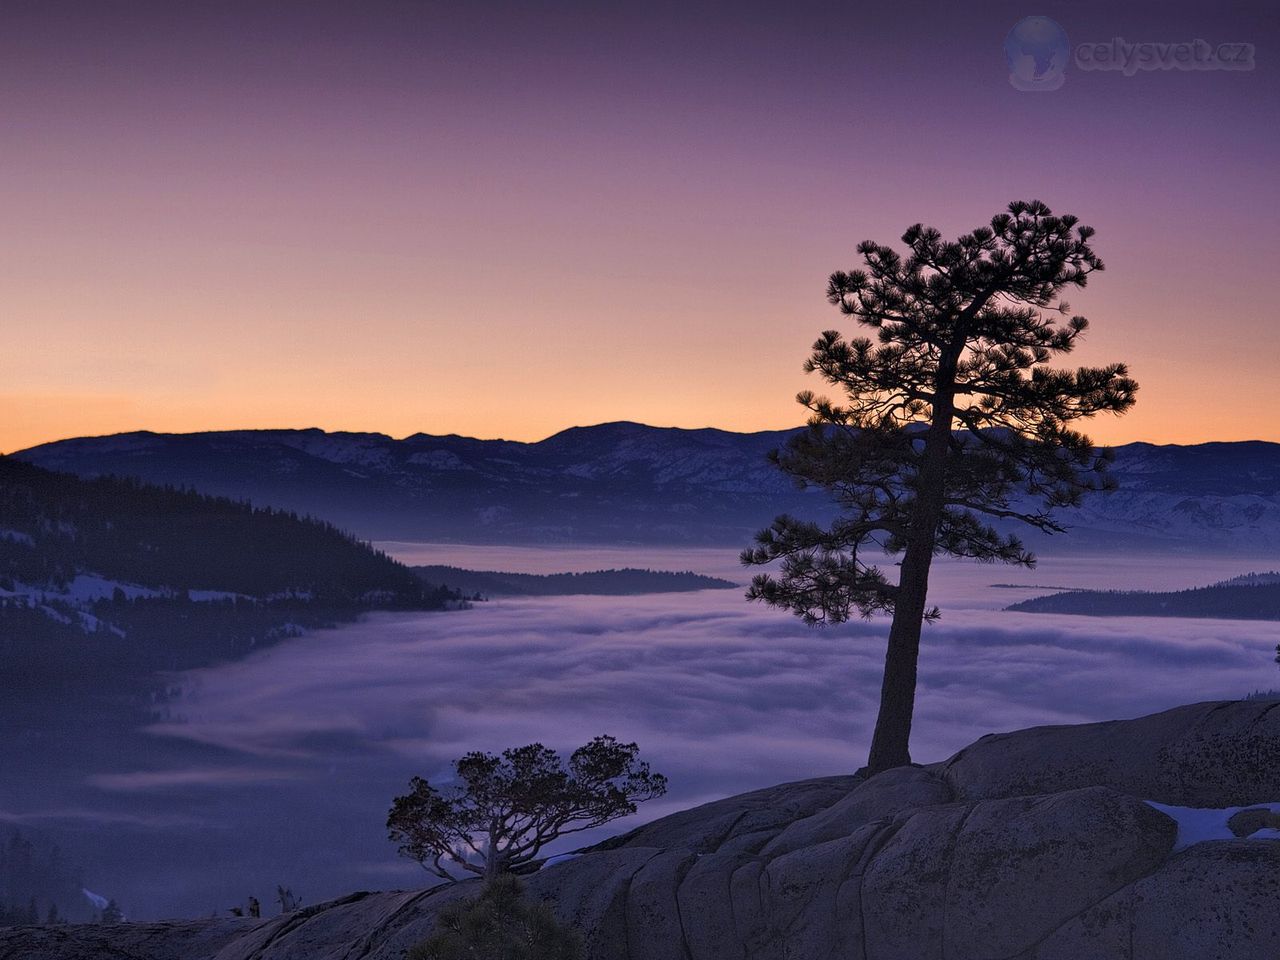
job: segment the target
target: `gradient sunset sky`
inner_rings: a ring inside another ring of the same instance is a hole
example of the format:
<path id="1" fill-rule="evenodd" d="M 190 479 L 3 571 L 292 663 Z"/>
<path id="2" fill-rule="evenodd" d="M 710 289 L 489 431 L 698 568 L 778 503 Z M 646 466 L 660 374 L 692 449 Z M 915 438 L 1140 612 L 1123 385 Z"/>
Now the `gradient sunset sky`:
<path id="1" fill-rule="evenodd" d="M 1093 225 L 1107 269 L 1070 302 L 1094 322 L 1078 362 L 1128 361 L 1142 388 L 1135 411 L 1090 429 L 1104 442 L 1280 439 L 1280 340 L 1275 303 L 1280 122 L 1278 21 L 1270 4 L 958 3 L 613 4 L 604 2 L 79 3 L 8 1 L 0 14 L 0 451 L 65 437 L 123 431 L 295 427 L 538 439 L 566 427 L 612 420 L 750 430 L 799 424 L 800 365 L 818 331 L 842 323 L 822 294 L 830 271 L 854 266 L 858 240 L 893 241 L 916 220 L 955 234 L 983 223 L 1013 198 L 1038 198 Z M 1010 86 L 1002 45 L 1011 26 L 1033 13 L 1054 18 L 1072 40 L 1248 42 L 1256 46 L 1254 71 L 1085 72 L 1070 66 L 1061 90 L 1028 94 Z"/>

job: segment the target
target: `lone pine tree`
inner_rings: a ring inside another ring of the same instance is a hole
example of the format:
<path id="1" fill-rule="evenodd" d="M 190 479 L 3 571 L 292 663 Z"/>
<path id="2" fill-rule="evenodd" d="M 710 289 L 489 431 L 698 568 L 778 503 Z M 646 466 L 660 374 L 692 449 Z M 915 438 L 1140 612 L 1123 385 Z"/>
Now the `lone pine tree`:
<path id="1" fill-rule="evenodd" d="M 838 401 L 803 391 L 797 398 L 810 412 L 809 426 L 771 456 L 798 484 L 828 490 L 842 510 L 829 528 L 781 515 L 741 557 L 746 565 L 780 562 L 779 573 L 754 576 L 747 598 L 792 611 L 811 624 L 844 622 L 852 615 L 892 614 L 880 704 L 867 767 L 871 773 L 908 763 L 922 624 L 940 614 L 926 605 L 931 562 L 939 554 L 1033 566 L 1036 558 L 1016 536 L 998 531 L 993 522 L 1018 521 L 1052 534 L 1064 530 L 1051 516 L 1055 508 L 1077 505 L 1085 493 L 1115 486 L 1105 470 L 1111 457 L 1071 424 L 1102 412 L 1121 414 L 1133 406 L 1137 385 L 1123 363 L 1066 370 L 1046 366 L 1055 356 L 1070 352 L 1089 324 L 1059 298 L 1066 287 L 1081 287 L 1104 265 L 1089 245 L 1093 229 L 1034 201 L 1013 203 L 987 225 L 949 242 L 937 230 L 917 224 L 903 234 L 907 255 L 868 240 L 857 247 L 866 268 L 831 275 L 828 300 L 876 336 L 845 339 L 837 330 L 822 333 L 804 367 L 844 394 Z M 902 558 L 896 585 L 867 556 L 873 552 Z"/>

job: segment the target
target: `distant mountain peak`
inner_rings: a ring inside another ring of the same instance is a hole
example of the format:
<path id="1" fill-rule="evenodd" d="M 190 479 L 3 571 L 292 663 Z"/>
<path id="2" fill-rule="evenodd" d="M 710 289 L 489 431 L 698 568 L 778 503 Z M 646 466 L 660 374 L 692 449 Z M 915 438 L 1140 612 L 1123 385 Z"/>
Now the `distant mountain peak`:
<path id="1" fill-rule="evenodd" d="M 579 542 L 743 545 L 780 512 L 827 520 L 835 508 L 823 492 L 799 491 L 766 457 L 796 430 L 740 433 L 712 428 L 652 427 L 629 420 L 569 428 L 535 443 L 420 433 L 398 440 L 378 432 L 329 432 L 316 428 L 171 434 L 145 432 L 59 441 L 22 451 L 14 456 L 50 468 L 86 475 L 113 473 L 239 498 L 323 517 L 370 538 L 455 540 L 462 542 L 556 543 Z M 1247 441 L 1183 446 L 1139 443 L 1117 447 L 1114 473 L 1121 487 L 1115 494 L 1087 498 L 1082 508 L 1062 514 L 1071 534 L 1053 539 L 1054 550 L 1117 544 L 1262 550 L 1280 540 L 1280 444 Z"/>

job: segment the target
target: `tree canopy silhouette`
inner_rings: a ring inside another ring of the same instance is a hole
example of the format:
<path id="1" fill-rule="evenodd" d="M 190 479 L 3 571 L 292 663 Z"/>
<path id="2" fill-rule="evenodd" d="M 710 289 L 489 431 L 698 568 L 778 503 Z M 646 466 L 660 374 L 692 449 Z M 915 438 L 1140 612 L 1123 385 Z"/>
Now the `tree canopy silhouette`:
<path id="1" fill-rule="evenodd" d="M 781 562 L 779 573 L 754 576 L 747 598 L 792 611 L 811 624 L 844 622 L 852 615 L 892 614 L 880 705 L 868 763 L 871 773 L 908 763 L 922 623 L 940 615 L 927 605 L 928 575 L 935 554 L 1033 566 L 1036 559 L 1016 536 L 998 531 L 995 522 L 1016 521 L 1052 534 L 1064 530 L 1052 517 L 1054 509 L 1078 504 L 1086 492 L 1111 488 L 1107 454 L 1071 425 L 1101 412 L 1121 414 L 1133 405 L 1137 388 L 1123 363 L 1066 370 L 1046 366 L 1055 356 L 1070 352 L 1089 325 L 1059 297 L 1067 287 L 1081 287 L 1104 265 L 1089 244 L 1095 231 L 1071 215 L 1056 216 L 1040 201 L 1016 202 L 973 232 L 947 242 L 936 229 L 915 224 L 902 235 L 907 254 L 868 240 L 857 247 L 865 268 L 831 274 L 827 300 L 876 336 L 849 338 L 834 330 L 823 332 L 805 366 L 843 394 L 836 401 L 805 390 L 797 398 L 811 413 L 809 427 L 771 457 L 802 486 L 823 488 L 833 496 L 842 512 L 829 528 L 781 515 L 741 557 L 747 565 Z M 902 555 L 898 582 L 892 584 L 870 555 Z"/>
<path id="2" fill-rule="evenodd" d="M 488 882 L 531 863 L 545 845 L 562 836 L 593 828 L 635 812 L 638 803 L 665 794 L 666 778 L 638 759 L 636 743 L 621 743 L 611 736 L 598 736 L 571 754 L 567 766 L 556 752 L 538 743 L 504 751 L 501 756 L 473 751 L 455 762 L 456 782 L 442 792 L 420 776 L 412 779 L 409 793 L 395 798 L 386 823 L 390 839 L 400 844 L 398 851 L 447 881 L 456 879 L 450 868 L 483 876 Z"/>

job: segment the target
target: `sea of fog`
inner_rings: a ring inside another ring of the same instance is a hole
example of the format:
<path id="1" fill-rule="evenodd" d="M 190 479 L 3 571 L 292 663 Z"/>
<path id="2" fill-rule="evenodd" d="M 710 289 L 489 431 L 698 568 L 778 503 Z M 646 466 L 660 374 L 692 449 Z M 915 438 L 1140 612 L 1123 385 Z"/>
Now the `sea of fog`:
<path id="1" fill-rule="evenodd" d="M 119 900 L 130 917 L 210 914 L 255 895 L 266 904 L 280 883 L 312 902 L 351 891 L 424 885 L 421 868 L 397 858 L 382 829 L 388 804 L 414 774 L 443 779 L 453 757 L 472 749 L 496 749 L 535 741 L 568 749 L 602 732 L 638 742 L 653 766 L 671 779 L 669 796 L 642 809 L 641 819 L 779 781 L 850 772 L 863 764 L 876 706 L 886 625 L 883 621 L 812 630 L 788 615 L 743 602 L 741 589 L 632 597 L 575 597 L 496 600 L 453 613 L 373 615 L 356 624 L 299 638 L 236 663 L 178 675 L 170 717 L 91 754 L 64 749 L 32 753 L 28 770 L 8 770 L 1 818 L 54 836 L 85 865 L 89 888 Z M 1186 702 L 1235 697 L 1280 683 L 1272 658 L 1280 630 L 1272 623 L 1160 619 L 1103 619 L 1008 613 L 1000 608 L 1051 587 L 1182 588 L 1279 565 L 1274 558 L 1167 555 L 1046 558 L 1035 571 L 951 561 L 935 565 L 933 600 L 943 608 L 943 620 L 926 628 L 913 750 L 918 761 L 938 760 L 985 733 L 1032 725 L 1135 716 Z M 629 566 L 696 571 L 746 582 L 733 550 L 552 549 L 385 543 L 379 545 L 405 561 L 535 573 Z"/>

